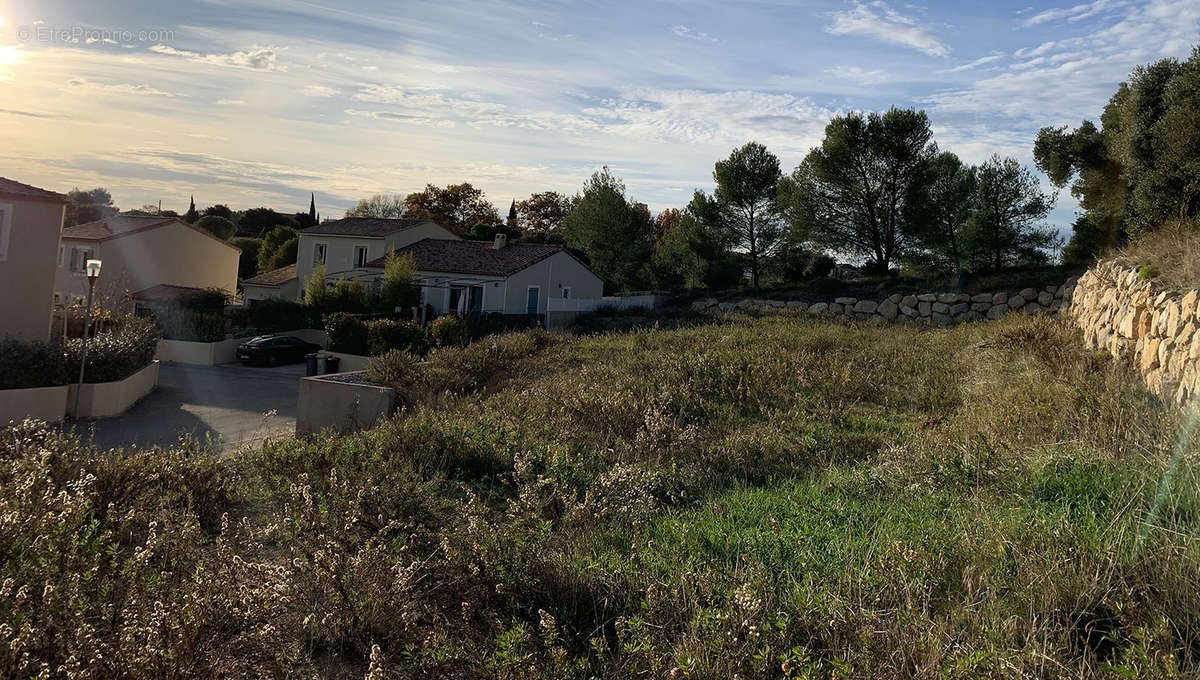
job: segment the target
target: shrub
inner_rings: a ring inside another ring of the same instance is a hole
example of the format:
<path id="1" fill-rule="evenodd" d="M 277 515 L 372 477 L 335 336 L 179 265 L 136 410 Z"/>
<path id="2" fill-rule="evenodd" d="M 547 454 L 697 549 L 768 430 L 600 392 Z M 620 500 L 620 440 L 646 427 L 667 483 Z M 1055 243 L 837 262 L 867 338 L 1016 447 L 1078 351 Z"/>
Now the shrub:
<path id="1" fill-rule="evenodd" d="M 154 317 L 162 331 L 162 336 L 166 339 L 200 342 L 215 342 L 225 339 L 225 318 L 222 313 L 204 312 L 172 306 L 159 310 Z"/>
<path id="2" fill-rule="evenodd" d="M 224 217 L 213 215 L 207 215 L 200 218 L 196 221 L 195 226 L 199 227 L 209 232 L 218 238 L 226 240 L 233 236 L 236 231 L 236 225 L 230 220 Z"/>
<path id="3" fill-rule="evenodd" d="M 414 354 L 423 355 L 428 351 L 428 343 L 425 336 L 425 331 L 417 323 L 387 319 L 379 319 L 366 322 L 368 350 L 371 355 L 380 355 L 391 350 L 405 350 Z"/>
<path id="4" fill-rule="evenodd" d="M 203 313 L 222 313 L 225 305 L 229 303 L 229 294 L 224 290 L 217 288 L 206 288 L 206 289 L 189 293 L 179 299 L 177 306 L 182 309 Z"/>
<path id="5" fill-rule="evenodd" d="M 311 309 L 302 303 L 293 300 L 277 299 L 267 299 L 258 302 L 252 306 L 235 312 L 235 318 L 245 326 L 264 332 L 276 332 L 292 330 L 299 328 L 318 328 L 322 326 L 320 322 L 314 323 L 314 316 Z"/>
<path id="6" fill-rule="evenodd" d="M 325 328 L 328 338 L 328 346 L 330 351 L 361 355 L 368 354 L 368 337 L 367 328 L 362 320 L 344 312 L 337 312 L 323 316 Z"/>
<path id="7" fill-rule="evenodd" d="M 836 265 L 836 261 L 830 256 L 823 254 L 814 254 L 808 262 L 805 268 L 804 273 L 806 277 L 815 278 L 821 278 L 828 277 L 833 271 Z"/>
<path id="8" fill-rule="evenodd" d="M 470 341 L 470 329 L 465 321 L 453 315 L 447 315 L 435 319 L 429 326 L 430 344 L 435 347 L 463 347 Z"/>
<path id="9" fill-rule="evenodd" d="M 385 386 L 396 387 L 404 385 L 413 381 L 417 375 L 420 364 L 420 359 L 409 352 L 399 349 L 392 349 L 377 356 L 372 357 L 368 363 L 366 370 L 365 377 L 369 382 Z"/>
<path id="10" fill-rule="evenodd" d="M 0 357 L 4 357 L 0 364 L 0 389 L 12 389 L 31 388 L 65 384 L 68 379 L 65 360 L 62 350 L 56 346 L 45 342 L 35 341 L 26 341 L 6 336 L 0 339 Z"/>
<path id="11" fill-rule="evenodd" d="M 153 360 L 161 334 L 154 322 L 150 318 L 127 316 L 110 330 L 98 333 L 89 339 L 85 382 L 92 383 L 122 380 L 149 364 Z M 64 346 L 68 376 L 78 376 L 83 340 L 72 337 Z"/>

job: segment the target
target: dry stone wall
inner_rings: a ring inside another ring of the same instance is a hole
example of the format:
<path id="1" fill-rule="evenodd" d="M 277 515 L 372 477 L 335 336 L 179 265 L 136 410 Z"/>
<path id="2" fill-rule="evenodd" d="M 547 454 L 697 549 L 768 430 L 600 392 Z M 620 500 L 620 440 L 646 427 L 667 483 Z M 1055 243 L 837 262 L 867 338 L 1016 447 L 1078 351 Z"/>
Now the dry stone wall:
<path id="1" fill-rule="evenodd" d="M 1200 292 L 1194 290 L 1183 294 L 1162 291 L 1150 280 L 1142 280 L 1137 269 L 1108 262 L 1096 266 L 1080 277 L 1069 314 L 1081 328 L 1087 348 L 1106 351 L 1116 358 L 1131 361 L 1143 377 L 1149 389 L 1163 398 L 1182 404 L 1196 394 L 1200 377 L 1200 308 Z"/>
<path id="2" fill-rule="evenodd" d="M 1037 314 L 1042 313 L 1056 313 L 1070 302 L 1074 287 L 1073 280 L 1057 286 L 1052 285 L 1040 290 L 1028 288 L 1019 291 L 971 294 L 957 293 L 894 294 L 877 300 L 840 297 L 828 302 L 811 303 L 794 300 L 789 301 L 748 298 L 735 302 L 720 302 L 714 298 L 699 300 L 692 304 L 692 310 L 713 313 L 742 311 L 764 313 L 785 309 L 840 316 L 881 324 L 888 323 L 910 323 L 924 325 L 949 325 L 965 322 L 998 319 L 1009 313 Z"/>

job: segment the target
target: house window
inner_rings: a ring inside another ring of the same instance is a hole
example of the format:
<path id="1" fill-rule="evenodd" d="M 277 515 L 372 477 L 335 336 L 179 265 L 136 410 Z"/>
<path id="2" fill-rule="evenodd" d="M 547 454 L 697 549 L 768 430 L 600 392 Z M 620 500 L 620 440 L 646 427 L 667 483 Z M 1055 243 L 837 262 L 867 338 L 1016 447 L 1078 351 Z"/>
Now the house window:
<path id="1" fill-rule="evenodd" d="M 567 286 L 562 288 L 562 299 L 571 299 L 571 287 Z"/>
<path id="2" fill-rule="evenodd" d="M 58 266 L 63 267 L 66 263 L 66 249 L 64 246 L 60 246 L 59 253 Z"/>
<path id="3" fill-rule="evenodd" d="M 0 262 L 7 261 L 12 224 L 11 226 L 13 208 L 11 204 L 0 204 Z"/>
<path id="4" fill-rule="evenodd" d="M 359 268 L 365 267 L 368 261 L 368 257 L 367 253 L 368 249 L 366 245 L 356 245 L 355 248 L 354 267 Z"/>
<path id="5" fill-rule="evenodd" d="M 527 290 L 527 314 L 536 315 L 538 311 L 540 292 L 540 288 L 537 286 L 529 286 Z"/>
<path id="6" fill-rule="evenodd" d="M 314 243 L 313 260 L 313 264 L 326 264 L 326 258 L 327 244 L 323 243 Z"/>
<path id="7" fill-rule="evenodd" d="M 89 247 L 73 247 L 71 250 L 70 271 L 78 273 L 82 273 L 86 271 L 86 261 L 93 258 L 93 249 Z"/>

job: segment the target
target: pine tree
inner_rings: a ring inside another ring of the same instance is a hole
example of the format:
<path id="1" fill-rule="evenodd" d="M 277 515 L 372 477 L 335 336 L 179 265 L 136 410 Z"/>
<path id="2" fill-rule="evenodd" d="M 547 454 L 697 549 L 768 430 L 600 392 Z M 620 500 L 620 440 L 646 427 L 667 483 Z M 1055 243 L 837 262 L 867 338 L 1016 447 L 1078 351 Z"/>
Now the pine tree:
<path id="1" fill-rule="evenodd" d="M 194 196 L 191 196 L 189 207 L 184 217 L 184 221 L 190 224 L 194 224 L 199 218 L 199 214 L 195 207 Z"/>
<path id="2" fill-rule="evenodd" d="M 508 213 L 507 225 L 509 229 L 518 229 L 518 215 L 515 203 L 515 197 L 510 205 L 510 209 Z"/>
<path id="3" fill-rule="evenodd" d="M 317 219 L 317 214 L 315 206 L 315 193 L 311 194 L 309 214 L 315 223 Z"/>

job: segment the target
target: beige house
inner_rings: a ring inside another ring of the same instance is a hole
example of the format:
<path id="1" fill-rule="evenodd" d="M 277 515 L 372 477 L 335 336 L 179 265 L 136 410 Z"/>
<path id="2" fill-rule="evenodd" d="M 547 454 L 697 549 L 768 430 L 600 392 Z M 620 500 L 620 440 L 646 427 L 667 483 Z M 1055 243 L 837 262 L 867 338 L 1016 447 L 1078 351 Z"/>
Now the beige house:
<path id="1" fill-rule="evenodd" d="M 101 277 L 96 286 L 96 300 L 116 310 L 133 310 L 139 302 L 169 301 L 191 291 L 213 288 L 236 292 L 240 250 L 204 230 L 176 219 L 159 216 L 117 215 L 104 219 L 63 229 L 53 293 L 57 303 L 65 305 L 82 301 L 87 295 L 87 281 L 84 268 L 87 259 L 103 260 Z"/>
<path id="2" fill-rule="evenodd" d="M 603 294 L 603 280 L 560 245 L 544 244 L 508 243 L 504 235 L 498 235 L 494 241 L 450 240 L 426 239 L 400 249 L 397 253 L 413 255 L 415 274 L 421 285 L 421 302 L 431 307 L 434 315 L 453 313 L 460 315 L 499 313 L 507 315 L 541 315 L 566 308 L 565 301 L 599 301 Z M 366 266 L 375 271 L 374 279 L 381 278 L 385 258 L 378 258 Z"/>
<path id="3" fill-rule="evenodd" d="M 374 273 L 367 268 L 368 263 L 384 256 L 390 251 L 398 250 L 422 240 L 460 240 L 458 236 L 431 220 L 364 218 L 345 218 L 319 224 L 300 231 L 296 269 L 296 290 L 299 297 L 309 276 L 316 265 L 324 265 L 328 280 L 369 278 Z"/>
<path id="4" fill-rule="evenodd" d="M 66 202 L 66 196 L 0 177 L 0 292 L 0 336 L 11 336 L 26 340 L 47 340 L 50 332 L 52 301 L 55 281 L 54 264 L 59 245 Z"/>

